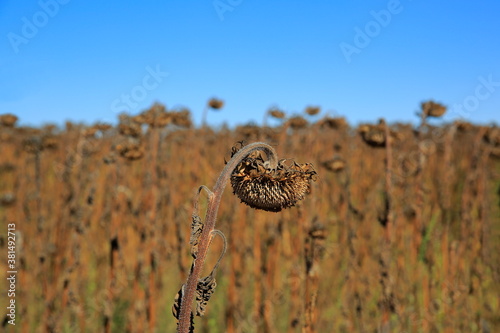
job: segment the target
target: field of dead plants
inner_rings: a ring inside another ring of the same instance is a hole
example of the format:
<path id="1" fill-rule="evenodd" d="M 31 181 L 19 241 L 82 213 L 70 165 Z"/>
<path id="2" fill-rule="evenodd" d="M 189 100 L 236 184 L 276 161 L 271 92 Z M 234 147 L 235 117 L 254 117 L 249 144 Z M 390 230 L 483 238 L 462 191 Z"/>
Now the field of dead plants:
<path id="1" fill-rule="evenodd" d="M 9 332 L 175 332 L 177 321 L 171 313 L 175 295 L 185 281 L 191 265 L 190 240 L 193 200 L 200 185 L 211 188 L 231 155 L 231 147 L 261 141 L 273 146 L 279 157 L 312 164 L 317 173 L 309 194 L 295 206 L 276 213 L 254 209 L 240 202 L 227 184 L 219 210 L 216 227 L 227 236 L 227 252 L 216 272 L 217 286 L 202 317 L 195 317 L 195 332 L 500 332 L 500 128 L 458 122 L 433 127 L 430 118 L 443 115 L 438 105 L 423 104 L 419 125 L 389 124 L 374 118 L 373 123 L 352 127 L 342 118 L 323 117 L 317 108 L 308 108 L 302 116 L 287 117 L 279 110 L 270 110 L 265 124 L 215 129 L 206 126 L 194 127 L 188 110 L 171 111 L 158 104 L 138 115 L 121 115 L 117 126 L 98 124 L 89 126 L 67 123 L 65 127 L 19 128 L 14 115 L 2 115 L 0 122 L 0 268 L 3 277 L 7 270 L 7 224 L 15 224 L 16 258 L 15 326 L 10 325 L 6 316 L 8 282 L 2 277 L 1 289 L 2 327 Z M 217 262 L 224 243 L 216 237 L 208 254 L 208 264 Z M 206 197 L 200 197 L 200 212 L 206 204 Z"/>

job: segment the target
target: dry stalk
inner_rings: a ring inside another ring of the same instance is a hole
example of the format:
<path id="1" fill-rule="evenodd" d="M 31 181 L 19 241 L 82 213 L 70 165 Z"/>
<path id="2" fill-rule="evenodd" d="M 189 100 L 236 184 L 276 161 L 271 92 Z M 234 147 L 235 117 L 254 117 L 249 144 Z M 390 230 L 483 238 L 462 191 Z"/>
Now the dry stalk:
<path id="1" fill-rule="evenodd" d="M 193 213 L 192 230 L 190 242 L 192 255 L 194 259 L 187 280 L 177 295 L 173 308 L 173 314 L 178 320 L 177 332 L 186 333 L 194 331 L 193 314 L 191 307 L 194 296 L 197 295 L 197 315 L 203 315 L 205 306 L 216 286 L 214 277 L 214 273 L 220 262 L 225 251 L 226 241 L 223 233 L 215 229 L 216 217 L 224 189 L 229 179 L 231 179 L 234 191 L 243 202 L 254 208 L 277 212 L 284 208 L 292 206 L 309 191 L 309 180 L 314 179 L 315 171 L 308 168 L 310 166 L 295 164 L 288 169 L 284 164 L 284 160 L 278 160 L 275 150 L 266 143 L 256 142 L 240 148 L 233 148 L 232 156 L 220 175 L 212 191 L 205 186 L 201 186 L 195 199 L 195 208 Z M 224 240 L 224 249 L 218 261 L 209 276 L 199 279 L 211 243 L 216 234 L 220 235 Z M 203 190 L 207 191 L 208 199 L 204 223 L 199 216 L 197 203 L 200 194 Z M 267 160 L 262 159 L 257 152 L 264 152 Z"/>

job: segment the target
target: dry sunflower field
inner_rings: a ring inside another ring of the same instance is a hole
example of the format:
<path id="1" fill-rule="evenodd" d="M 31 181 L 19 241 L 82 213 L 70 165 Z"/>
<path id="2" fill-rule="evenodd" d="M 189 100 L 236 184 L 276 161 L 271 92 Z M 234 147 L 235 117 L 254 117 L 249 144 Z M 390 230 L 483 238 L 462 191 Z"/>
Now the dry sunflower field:
<path id="1" fill-rule="evenodd" d="M 194 318 L 196 332 L 500 332 L 500 128 L 459 122 L 434 126 L 428 118 L 441 116 L 445 112 L 431 102 L 422 104 L 420 125 L 388 124 L 382 121 L 352 127 L 342 117 L 321 116 L 319 108 L 307 108 L 305 115 L 289 117 L 279 110 L 270 110 L 264 124 L 215 129 L 205 126 L 193 127 L 189 110 L 172 111 L 157 103 L 137 116 L 121 115 L 117 127 L 102 123 L 89 126 L 67 123 L 63 129 L 52 126 L 30 128 L 17 126 L 17 117 L 8 114 L 0 116 L 0 230 L 0 270 L 7 273 L 7 224 L 15 224 L 17 281 L 15 326 L 9 325 L 6 312 L 8 281 L 3 277 L 1 286 L 2 330 L 9 332 L 175 332 L 177 320 L 172 314 L 173 299 L 189 273 L 191 262 L 190 241 L 193 200 L 200 185 L 213 186 L 234 148 L 254 142 L 267 142 L 290 165 L 309 163 L 316 173 L 306 198 L 277 213 L 254 209 L 240 202 L 229 183 L 223 194 L 216 225 L 227 237 L 227 250 L 215 274 L 218 285 L 203 316 Z M 206 275 L 218 259 L 225 243 L 215 238 L 208 253 Z M 206 198 L 199 199 L 200 209 L 206 207 Z"/>

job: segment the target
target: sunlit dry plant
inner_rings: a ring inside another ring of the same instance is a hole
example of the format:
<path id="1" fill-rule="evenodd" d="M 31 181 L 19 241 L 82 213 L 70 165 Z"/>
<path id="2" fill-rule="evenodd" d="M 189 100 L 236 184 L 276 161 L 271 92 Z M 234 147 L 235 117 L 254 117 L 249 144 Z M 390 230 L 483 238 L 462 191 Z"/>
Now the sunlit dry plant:
<path id="1" fill-rule="evenodd" d="M 308 124 L 307 120 L 300 116 L 293 116 L 295 117 L 291 117 L 288 121 L 289 126 L 293 129 L 297 130 L 298 129 L 305 128 Z"/>
<path id="2" fill-rule="evenodd" d="M 212 109 L 217 110 L 221 109 L 224 105 L 224 101 L 220 99 L 216 98 L 211 98 L 208 102 L 208 106 Z"/>
<path id="3" fill-rule="evenodd" d="M 470 130 L 474 127 L 471 123 L 463 121 L 457 120 L 459 121 L 455 121 L 454 123 L 458 131 L 463 132 L 469 131 Z"/>
<path id="4" fill-rule="evenodd" d="M 305 108 L 305 113 L 311 116 L 319 114 L 321 110 L 321 108 L 316 106 L 309 106 Z"/>
<path id="5" fill-rule="evenodd" d="M 237 126 L 235 130 L 237 134 L 246 140 L 252 138 L 256 138 L 262 130 L 262 128 L 255 124 L 251 123 L 249 123 L 249 124 Z"/>
<path id="6" fill-rule="evenodd" d="M 42 139 L 42 145 L 43 149 L 56 149 L 58 146 L 58 142 L 57 138 L 53 135 L 44 135 Z"/>
<path id="7" fill-rule="evenodd" d="M 334 172 L 339 172 L 345 169 L 346 163 L 346 161 L 339 156 L 335 156 L 334 158 L 326 161 L 322 162 L 322 165 L 328 170 Z"/>
<path id="8" fill-rule="evenodd" d="M 173 124 L 180 127 L 190 128 L 192 125 L 192 123 L 189 109 L 185 108 L 183 108 L 177 111 L 173 111 L 169 113 L 170 116 Z"/>
<path id="9" fill-rule="evenodd" d="M 333 117 L 335 118 L 330 117 L 326 117 L 317 122 L 320 127 L 323 127 L 335 129 L 342 129 L 348 127 L 348 124 L 344 117 Z"/>
<path id="10" fill-rule="evenodd" d="M 83 129 L 83 133 L 82 133 L 85 138 L 93 138 L 98 131 L 98 129 L 94 127 L 91 127 L 84 130 Z"/>
<path id="11" fill-rule="evenodd" d="M 130 140 L 122 143 L 118 144 L 115 146 L 115 150 L 124 158 L 131 161 L 136 160 L 137 160 L 143 157 L 144 153 L 144 151 L 140 144 L 134 140 Z"/>
<path id="12" fill-rule="evenodd" d="M 286 160 L 280 160 L 276 168 L 271 168 L 268 161 L 265 161 L 262 155 L 257 151 L 244 158 L 241 163 L 237 166 L 230 179 L 233 191 L 243 202 L 253 208 L 276 212 L 289 207 L 294 206 L 296 202 L 303 199 L 310 190 L 310 181 L 315 179 L 316 173 L 311 164 L 298 164 L 294 162 L 287 165 Z M 238 152 L 238 148 L 233 148 L 232 156 Z"/>
<path id="13" fill-rule="evenodd" d="M 40 136 L 33 136 L 23 140 L 23 147 L 26 152 L 33 153 L 38 153 L 44 150 L 43 138 Z"/>
<path id="14" fill-rule="evenodd" d="M 363 140 L 367 144 L 372 147 L 385 147 L 386 141 L 385 131 L 383 127 L 378 125 L 372 125 L 366 124 L 360 126 L 358 130 Z"/>
<path id="15" fill-rule="evenodd" d="M 277 108 L 276 109 L 275 107 L 268 110 L 268 114 L 272 117 L 278 119 L 284 119 L 285 117 L 285 113 Z"/>
<path id="16" fill-rule="evenodd" d="M 93 126 L 93 127 L 97 129 L 99 131 L 104 132 L 112 128 L 112 125 L 111 125 L 107 123 L 98 123 Z"/>
<path id="17" fill-rule="evenodd" d="M 118 126 L 119 133 L 123 135 L 135 137 L 140 137 L 142 133 L 142 131 L 140 125 L 136 123 L 132 123 L 126 124 L 121 122 Z"/>
<path id="18" fill-rule="evenodd" d="M 490 154 L 493 157 L 499 158 L 500 156 L 500 128 L 496 127 L 488 127 L 485 132 L 484 136 L 483 137 L 484 141 L 489 144 L 489 148 Z"/>
<path id="19" fill-rule="evenodd" d="M 310 182 L 315 180 L 316 173 L 310 164 L 285 164 L 285 160 L 278 160 L 275 150 L 265 143 L 258 142 L 239 147 L 233 147 L 231 157 L 219 177 L 212 191 L 204 186 L 200 187 L 196 196 L 192 218 L 190 244 L 193 261 L 187 280 L 176 295 L 172 310 L 174 317 L 178 319 L 177 332 L 182 333 L 194 332 L 194 314 L 191 310 L 191 305 L 195 295 L 197 305 L 196 316 L 203 316 L 208 302 L 216 287 L 215 272 L 226 250 L 226 239 L 222 232 L 214 229 L 215 222 L 223 191 L 229 179 L 232 184 L 234 193 L 245 203 L 251 207 L 268 211 L 277 212 L 285 208 L 293 206 L 310 191 Z M 199 279 L 210 244 L 216 235 L 221 236 L 224 242 L 224 248 L 215 266 L 207 277 Z M 199 195 L 203 190 L 208 194 L 208 201 L 204 222 L 198 213 L 198 203 Z"/>
<path id="20" fill-rule="evenodd" d="M 14 126 L 18 119 L 18 117 L 12 114 L 2 114 L 4 115 L 0 115 L 0 124 L 1 126 L 10 127 L 14 127 Z"/>
<path id="21" fill-rule="evenodd" d="M 435 102 L 431 100 L 426 102 L 421 103 L 422 114 L 428 117 L 439 117 L 443 116 L 446 111 L 446 107 L 444 105 Z"/>
<path id="22" fill-rule="evenodd" d="M 206 126 L 206 122 L 208 113 L 209 108 L 210 109 L 214 111 L 217 111 L 223 108 L 224 106 L 224 101 L 220 99 L 214 97 L 210 99 L 209 100 L 205 108 L 204 109 L 202 121 L 203 126 Z"/>
<path id="23" fill-rule="evenodd" d="M 170 114 L 166 111 L 166 107 L 162 104 L 158 103 L 154 103 L 151 107 L 138 115 L 131 117 L 133 121 L 139 124 L 145 124 L 151 127 L 155 128 L 159 128 L 164 127 L 171 123 L 171 118 Z"/>

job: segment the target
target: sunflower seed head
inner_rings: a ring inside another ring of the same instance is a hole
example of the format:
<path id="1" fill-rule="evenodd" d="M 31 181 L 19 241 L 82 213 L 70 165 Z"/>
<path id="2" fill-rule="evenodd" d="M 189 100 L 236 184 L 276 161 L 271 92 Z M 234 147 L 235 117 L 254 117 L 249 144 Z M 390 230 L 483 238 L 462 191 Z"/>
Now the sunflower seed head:
<path id="1" fill-rule="evenodd" d="M 310 191 L 310 183 L 316 179 L 316 172 L 311 164 L 299 164 L 295 162 L 287 164 L 285 159 L 279 161 L 276 169 L 270 169 L 269 164 L 265 161 L 260 153 L 256 152 L 246 157 L 235 169 L 230 179 L 233 189 L 233 193 L 239 197 L 241 201 L 253 208 L 267 211 L 278 212 L 285 208 L 291 207 L 304 198 Z M 238 150 L 233 148 L 233 154 Z"/>
<path id="2" fill-rule="evenodd" d="M 444 105 L 435 102 L 431 100 L 430 101 L 424 102 L 421 103 L 422 112 L 427 116 L 434 117 L 440 117 L 444 115 L 447 109 Z"/>
<path id="3" fill-rule="evenodd" d="M 0 126 L 10 127 L 14 127 L 16 122 L 18 121 L 18 117 L 13 114 L 8 113 L 6 114 L 0 115 Z"/>

